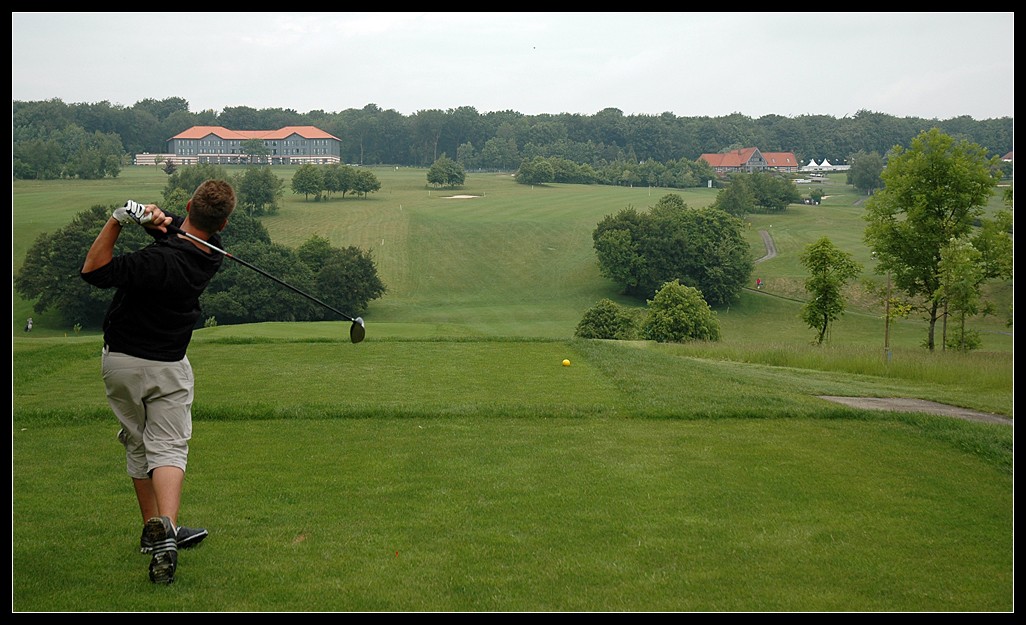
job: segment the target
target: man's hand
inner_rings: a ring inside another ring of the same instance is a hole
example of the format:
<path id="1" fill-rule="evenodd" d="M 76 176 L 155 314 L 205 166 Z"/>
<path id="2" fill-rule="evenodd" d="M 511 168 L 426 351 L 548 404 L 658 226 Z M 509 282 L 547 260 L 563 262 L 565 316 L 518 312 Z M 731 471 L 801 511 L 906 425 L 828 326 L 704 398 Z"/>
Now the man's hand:
<path id="1" fill-rule="evenodd" d="M 166 214 L 156 205 L 145 205 L 129 200 L 124 206 L 115 209 L 112 217 L 122 225 L 137 223 L 149 229 L 156 229 L 166 233 L 168 224 L 172 223 L 172 217 Z"/>
<path id="2" fill-rule="evenodd" d="M 124 206 L 115 209 L 112 216 L 116 220 L 122 225 L 128 225 L 134 223 L 142 225 L 150 222 L 153 218 L 153 213 L 145 206 L 129 199 Z"/>

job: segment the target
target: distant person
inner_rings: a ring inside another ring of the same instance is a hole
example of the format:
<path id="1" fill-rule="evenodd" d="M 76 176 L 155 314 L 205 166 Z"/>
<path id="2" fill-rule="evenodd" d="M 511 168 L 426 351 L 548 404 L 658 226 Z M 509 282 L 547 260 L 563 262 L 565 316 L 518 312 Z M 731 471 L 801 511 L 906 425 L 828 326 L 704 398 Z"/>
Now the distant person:
<path id="1" fill-rule="evenodd" d="M 125 448 L 127 473 L 131 477 L 143 523 L 140 550 L 152 554 L 148 572 L 151 582 L 169 584 L 175 580 L 179 549 L 198 545 L 208 534 L 207 530 L 178 526 L 179 510 L 192 430 L 193 372 L 186 353 L 201 313 L 199 298 L 222 264 L 223 255 L 185 237 L 167 233 L 168 224 L 221 247 L 220 235 L 237 203 L 233 187 L 223 180 L 208 180 L 200 184 L 187 204 L 185 218 L 165 214 L 158 206 L 130 202 L 114 211 L 87 252 L 80 276 L 98 288 L 117 288 L 103 322 L 102 373 L 109 405 L 121 425 L 118 438 Z M 140 250 L 117 256 L 113 252 L 122 229 L 133 224 L 142 224 L 155 241 Z"/>
<path id="2" fill-rule="evenodd" d="M 25 332 L 31 332 L 33 328 L 33 321 L 32 317 L 29 317 L 25 326 L 24 329 Z"/>
<path id="3" fill-rule="evenodd" d="M 757 278 L 756 283 L 756 285 L 757 289 L 761 290 L 762 282 L 761 278 Z"/>

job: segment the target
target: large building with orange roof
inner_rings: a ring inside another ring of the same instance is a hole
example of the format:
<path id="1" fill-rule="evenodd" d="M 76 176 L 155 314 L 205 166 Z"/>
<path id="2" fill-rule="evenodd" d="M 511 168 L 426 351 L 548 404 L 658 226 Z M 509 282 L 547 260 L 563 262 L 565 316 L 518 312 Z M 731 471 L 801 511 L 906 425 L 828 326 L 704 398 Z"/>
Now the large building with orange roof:
<path id="1" fill-rule="evenodd" d="M 713 167 L 716 172 L 721 174 L 741 172 L 750 173 L 761 171 L 774 171 L 782 173 L 793 173 L 799 171 L 800 165 L 792 152 L 770 152 L 764 153 L 754 147 L 749 147 L 729 151 L 724 153 L 712 153 L 702 154 L 699 158 Z"/>
<path id="2" fill-rule="evenodd" d="M 340 163 L 340 139 L 314 126 L 289 126 L 276 130 L 242 131 L 230 130 L 220 126 L 194 126 L 170 138 L 167 143 L 167 153 L 158 155 L 146 154 L 137 155 L 135 161 L 139 165 L 155 165 L 158 161 L 168 161 L 180 165 L 203 163 L 218 164 L 243 164 L 256 163 L 276 165 L 317 164 Z M 261 141 L 267 155 L 251 155 L 246 152 L 245 143 L 252 140 Z"/>
<path id="3" fill-rule="evenodd" d="M 758 148 L 750 147 L 728 151 L 724 153 L 710 153 L 702 154 L 699 158 L 707 162 L 718 173 L 727 173 L 740 172 L 751 173 L 765 169 L 767 165 L 764 157 Z"/>

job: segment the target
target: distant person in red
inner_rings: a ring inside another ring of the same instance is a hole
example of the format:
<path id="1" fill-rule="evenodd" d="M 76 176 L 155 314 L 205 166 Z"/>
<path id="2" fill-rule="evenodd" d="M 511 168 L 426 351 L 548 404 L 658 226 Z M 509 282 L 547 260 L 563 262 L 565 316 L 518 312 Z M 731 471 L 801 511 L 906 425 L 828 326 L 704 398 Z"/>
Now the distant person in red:
<path id="1" fill-rule="evenodd" d="M 761 289 L 762 283 L 762 282 L 761 278 L 757 278 L 756 283 L 756 285 L 757 289 Z"/>

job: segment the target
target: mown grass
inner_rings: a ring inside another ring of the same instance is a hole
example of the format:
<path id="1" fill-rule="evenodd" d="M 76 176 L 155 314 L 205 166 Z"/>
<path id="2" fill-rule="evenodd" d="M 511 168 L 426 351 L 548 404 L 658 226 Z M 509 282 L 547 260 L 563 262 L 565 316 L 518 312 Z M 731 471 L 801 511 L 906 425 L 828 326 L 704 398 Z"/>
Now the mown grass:
<path id="1" fill-rule="evenodd" d="M 92 425 L 18 429 L 14 438 L 13 608 L 17 611 L 1010 611 L 1012 605 L 1011 476 L 931 435 L 914 423 L 885 417 L 657 420 L 555 417 L 453 417 L 197 422 L 182 521 L 204 523 L 212 534 L 199 548 L 181 553 L 178 579 L 172 588 L 154 587 L 144 576 L 148 558 L 137 553 L 138 529 L 112 428 Z M 51 505 L 55 489 L 60 489 L 61 507 Z"/>
<path id="2" fill-rule="evenodd" d="M 925 352 L 923 323 L 909 319 L 892 324 L 892 358 L 884 359 L 881 312 L 860 302 L 837 323 L 827 345 L 816 347 L 797 316 L 801 301 L 792 257 L 803 242 L 836 228 L 839 242 L 855 248 L 856 198 L 838 202 L 836 227 L 801 207 L 784 218 L 751 217 L 753 234 L 772 225 L 780 257 L 756 266 L 768 286 L 719 311 L 721 342 L 675 345 L 573 339 L 573 326 L 600 296 L 623 300 L 597 273 L 589 236 L 597 220 L 630 204 L 641 208 L 657 201 L 660 191 L 562 186 L 519 188 L 502 176 L 478 174 L 456 192 L 425 189 L 422 171 L 380 170 L 384 191 L 369 199 L 306 203 L 291 197 L 278 216 L 265 220 L 275 239 L 297 245 L 313 232 L 372 250 L 390 292 L 367 312 L 367 341 L 352 346 L 344 322 L 219 326 L 197 330 L 189 355 L 197 374 L 196 420 L 181 522 L 208 526 L 212 535 L 197 549 L 182 552 L 179 578 L 172 587 L 154 587 L 146 577 L 147 558 L 137 553 L 139 522 L 99 374 L 99 333 L 57 328 L 42 314 L 31 336 L 20 332 L 27 304 L 15 297 L 12 366 L 12 606 L 15 611 L 1003 611 L 1013 610 L 1013 427 L 929 415 L 857 410 L 822 400 L 817 395 L 918 397 L 1013 416 L 1013 339 L 999 323 L 986 320 L 985 349 L 975 353 Z M 53 229 L 87 206 L 159 191 L 162 175 L 131 170 L 112 192 L 85 185 L 15 183 L 15 266 L 27 232 Z M 693 206 L 713 196 L 701 189 L 686 199 Z"/>

